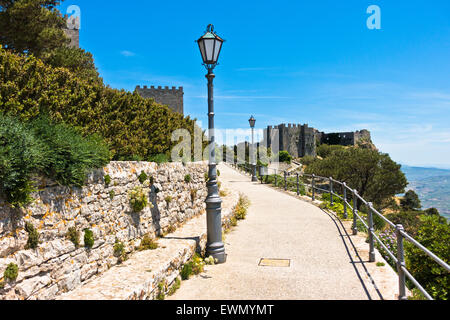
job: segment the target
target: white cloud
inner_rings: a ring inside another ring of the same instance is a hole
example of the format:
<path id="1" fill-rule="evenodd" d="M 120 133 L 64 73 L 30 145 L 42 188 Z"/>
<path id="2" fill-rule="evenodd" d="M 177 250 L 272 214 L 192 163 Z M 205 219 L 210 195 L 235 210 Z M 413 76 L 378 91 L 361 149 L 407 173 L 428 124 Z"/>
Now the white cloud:
<path id="1" fill-rule="evenodd" d="M 121 51 L 120 54 L 123 56 L 128 57 L 132 57 L 136 55 L 135 53 L 127 50 L 123 50 L 125 51 Z"/>

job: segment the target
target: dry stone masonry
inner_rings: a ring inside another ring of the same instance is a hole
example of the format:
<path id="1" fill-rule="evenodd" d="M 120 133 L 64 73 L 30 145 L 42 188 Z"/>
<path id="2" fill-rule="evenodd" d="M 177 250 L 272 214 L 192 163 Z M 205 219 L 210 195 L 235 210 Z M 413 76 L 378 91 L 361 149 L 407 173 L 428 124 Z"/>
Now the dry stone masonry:
<path id="1" fill-rule="evenodd" d="M 35 202 L 25 209 L 13 209 L 0 199 L 0 278 L 10 262 L 17 264 L 19 268 L 18 278 L 12 282 L 3 280 L 3 288 L 0 287 L 0 299 L 53 299 L 59 295 L 73 290 L 94 276 L 102 273 L 118 263 L 118 258 L 114 256 L 114 244 L 117 239 L 125 244 L 126 251 L 131 252 L 139 245 L 142 238 L 146 234 L 153 238 L 205 212 L 206 184 L 205 185 L 206 162 L 190 163 L 168 163 L 159 165 L 146 162 L 112 162 L 106 167 L 92 172 L 88 177 L 87 185 L 82 188 L 72 188 L 60 186 L 44 180 L 39 180 L 39 191 L 34 194 Z M 130 205 L 129 193 L 135 186 L 141 186 L 152 204 L 139 213 L 133 212 Z M 35 249 L 25 249 L 29 234 L 25 229 L 26 222 L 33 224 L 39 234 L 39 246 Z M 77 248 L 67 237 L 68 229 L 74 227 L 80 234 L 80 244 Z M 94 246 L 89 249 L 84 246 L 84 229 L 91 229 L 94 235 Z M 142 183 L 137 178 L 143 171 L 149 178 Z M 108 185 L 104 182 L 107 175 L 111 180 Z"/>

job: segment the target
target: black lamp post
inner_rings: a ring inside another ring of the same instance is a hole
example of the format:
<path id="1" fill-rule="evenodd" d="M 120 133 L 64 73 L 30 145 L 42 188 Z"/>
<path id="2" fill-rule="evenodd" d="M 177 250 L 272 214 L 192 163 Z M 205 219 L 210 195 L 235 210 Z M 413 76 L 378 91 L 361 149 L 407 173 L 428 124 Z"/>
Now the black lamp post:
<path id="1" fill-rule="evenodd" d="M 222 239 L 221 205 L 222 201 L 219 195 L 217 181 L 217 174 L 215 152 L 214 114 L 213 85 L 213 80 L 215 77 L 213 70 L 217 64 L 222 45 L 224 40 L 215 34 L 213 25 L 207 25 L 207 31 L 201 38 L 197 40 L 204 64 L 208 72 L 206 76 L 208 80 L 208 109 L 209 147 L 209 168 L 207 185 L 208 193 L 206 200 L 207 222 L 207 234 L 206 255 L 215 258 L 217 263 L 224 263 L 226 260 L 225 248 Z"/>
<path id="2" fill-rule="evenodd" d="M 250 151 L 251 162 L 252 170 L 252 180 L 253 182 L 257 182 L 258 180 L 256 174 L 255 152 L 254 149 L 254 129 L 256 121 L 256 120 L 252 115 L 250 119 L 249 118 L 249 123 L 251 128 L 252 134 L 252 147 Z"/>

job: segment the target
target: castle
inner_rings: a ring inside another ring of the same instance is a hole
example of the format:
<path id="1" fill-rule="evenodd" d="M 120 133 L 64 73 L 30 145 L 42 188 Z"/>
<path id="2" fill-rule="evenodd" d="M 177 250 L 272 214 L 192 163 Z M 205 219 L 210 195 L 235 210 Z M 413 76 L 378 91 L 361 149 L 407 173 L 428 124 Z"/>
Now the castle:
<path id="1" fill-rule="evenodd" d="M 175 86 L 170 89 L 167 85 L 164 89 L 160 86 L 156 88 L 152 85 L 149 89 L 146 85 L 142 89 L 141 86 L 137 86 L 135 90 L 141 97 L 146 98 L 153 98 L 157 103 L 169 106 L 172 111 L 177 112 L 184 115 L 184 110 L 183 95 L 184 97 L 183 87 L 176 88 Z"/>
<path id="2" fill-rule="evenodd" d="M 269 126 L 264 131 L 264 141 L 267 147 L 273 148 L 277 138 L 278 140 L 278 146 L 280 151 L 288 151 L 290 155 L 295 158 L 307 156 L 316 156 L 316 148 L 318 144 L 330 144 L 347 146 L 352 145 L 356 145 L 360 143 L 367 142 L 371 143 L 371 133 L 367 130 L 363 130 L 354 132 L 328 133 L 321 132 L 314 128 L 310 127 L 306 124 L 302 125 L 298 124 L 281 124 L 276 126 Z"/>

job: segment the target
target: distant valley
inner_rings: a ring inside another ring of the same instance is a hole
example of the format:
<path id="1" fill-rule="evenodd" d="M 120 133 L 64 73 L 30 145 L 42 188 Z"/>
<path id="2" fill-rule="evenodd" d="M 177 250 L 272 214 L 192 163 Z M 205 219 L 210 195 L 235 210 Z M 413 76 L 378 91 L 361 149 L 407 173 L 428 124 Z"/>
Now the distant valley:
<path id="1" fill-rule="evenodd" d="M 409 184 L 407 190 L 412 189 L 418 194 L 424 209 L 434 207 L 438 209 L 441 215 L 445 216 L 448 219 L 450 219 L 450 170 L 433 168 L 415 167 L 402 165 L 402 169 L 408 180 Z"/>

